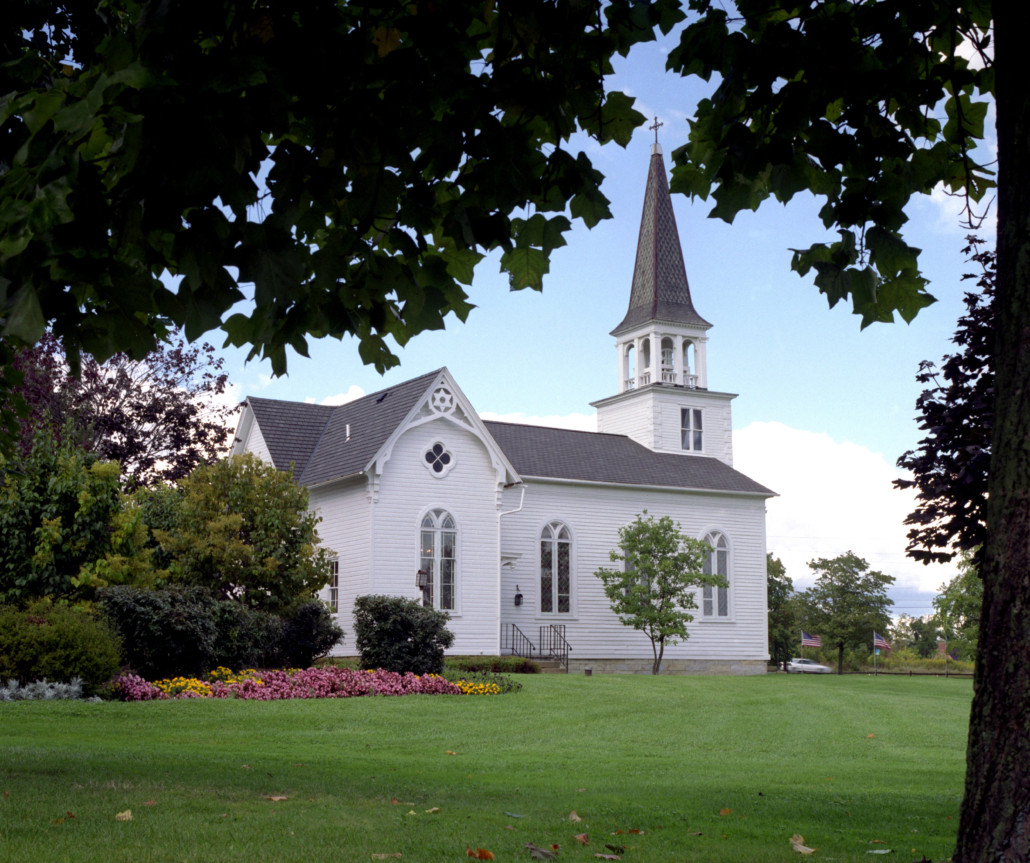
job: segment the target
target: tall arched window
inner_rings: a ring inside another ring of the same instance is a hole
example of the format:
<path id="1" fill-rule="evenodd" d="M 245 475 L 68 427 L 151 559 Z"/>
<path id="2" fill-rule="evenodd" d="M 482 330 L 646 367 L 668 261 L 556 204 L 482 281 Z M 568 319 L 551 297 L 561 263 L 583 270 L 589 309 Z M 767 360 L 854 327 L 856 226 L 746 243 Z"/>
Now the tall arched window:
<path id="1" fill-rule="evenodd" d="M 560 521 L 554 521 L 544 527 L 541 534 L 540 573 L 540 613 L 571 613 L 571 535 L 567 527 Z"/>
<path id="2" fill-rule="evenodd" d="M 420 570 L 426 574 L 426 585 L 423 589 L 424 602 L 428 606 L 443 610 L 454 610 L 456 606 L 457 545 L 456 540 L 456 525 L 452 516 L 445 509 L 434 509 L 425 515 L 421 523 L 421 533 Z"/>
<path id="3" fill-rule="evenodd" d="M 729 546 L 725 535 L 718 531 L 711 531 L 705 538 L 711 549 L 704 563 L 703 572 L 708 575 L 715 574 L 722 576 L 727 580 L 727 586 L 715 588 L 710 586 L 703 587 L 702 604 L 702 617 L 716 619 L 729 617 Z"/>

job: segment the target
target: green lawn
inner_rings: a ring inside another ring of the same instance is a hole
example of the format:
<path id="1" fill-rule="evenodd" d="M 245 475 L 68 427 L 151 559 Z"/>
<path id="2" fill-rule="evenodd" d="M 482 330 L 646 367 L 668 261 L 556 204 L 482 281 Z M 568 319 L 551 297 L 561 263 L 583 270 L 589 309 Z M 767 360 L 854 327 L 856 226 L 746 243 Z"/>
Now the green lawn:
<path id="1" fill-rule="evenodd" d="M 280 702 L 180 701 L 135 704 L 62 702 L 0 704 L 0 861 L 369 861 L 372 854 L 399 853 L 408 861 L 463 860 L 466 846 L 488 849 L 500 860 L 530 860 L 523 843 L 560 844 L 559 861 L 590 861 L 609 844 L 626 846 L 624 861 L 801 861 L 788 841 L 797 832 L 817 851 L 811 860 L 877 860 L 866 852 L 892 848 L 894 861 L 941 860 L 951 853 L 961 795 L 971 682 L 945 679 L 787 676 L 728 678 L 523 675 L 524 691 L 503 697 L 412 697 Z M 576 833 L 589 834 L 588 847 L 574 841 Z M 114 820 L 131 809 L 132 821 Z M 583 821 L 569 823 L 573 809 Z"/>

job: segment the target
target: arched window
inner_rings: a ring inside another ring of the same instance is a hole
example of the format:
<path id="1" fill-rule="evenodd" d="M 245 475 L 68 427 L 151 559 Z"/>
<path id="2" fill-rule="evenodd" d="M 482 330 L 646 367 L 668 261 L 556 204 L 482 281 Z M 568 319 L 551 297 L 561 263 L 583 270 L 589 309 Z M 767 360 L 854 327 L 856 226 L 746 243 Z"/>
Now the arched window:
<path id="1" fill-rule="evenodd" d="M 727 587 L 704 586 L 702 594 L 702 614 L 704 618 L 716 619 L 729 617 L 729 586 L 730 582 L 729 559 L 729 546 L 725 535 L 718 531 L 712 531 L 706 535 L 705 540 L 711 548 L 703 567 L 704 575 L 716 574 L 724 577 L 727 583 Z"/>
<path id="2" fill-rule="evenodd" d="M 540 551 L 540 613 L 571 614 L 571 535 L 566 525 L 559 521 L 554 521 L 544 527 L 541 534 Z"/>
<path id="3" fill-rule="evenodd" d="M 444 610 L 454 610 L 456 606 L 457 547 L 456 536 L 456 525 L 453 517 L 444 509 L 435 509 L 424 515 L 421 524 L 420 572 L 426 575 L 423 589 L 423 601 L 426 606 Z"/>

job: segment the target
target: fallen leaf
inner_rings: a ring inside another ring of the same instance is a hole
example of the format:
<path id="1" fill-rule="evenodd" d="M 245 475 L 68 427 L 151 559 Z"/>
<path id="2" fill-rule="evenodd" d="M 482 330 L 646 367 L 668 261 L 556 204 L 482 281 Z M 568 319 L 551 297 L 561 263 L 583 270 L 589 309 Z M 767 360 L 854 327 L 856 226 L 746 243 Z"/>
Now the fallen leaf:
<path id="1" fill-rule="evenodd" d="M 8 791 L 4 790 L 3 795 L 4 799 L 9 799 L 10 795 Z"/>
<path id="2" fill-rule="evenodd" d="M 618 830 L 613 832 L 611 835 L 619 835 L 624 833 L 625 832 L 621 829 Z"/>
<path id="3" fill-rule="evenodd" d="M 588 845 L 589 841 L 588 834 L 584 833 L 573 836 L 580 844 L 584 845 Z"/>
<path id="4" fill-rule="evenodd" d="M 624 845 L 606 844 L 605 848 L 616 853 L 624 853 L 628 848 Z"/>
<path id="5" fill-rule="evenodd" d="M 799 844 L 793 844 L 793 850 L 801 854 L 806 855 L 812 854 L 817 849 L 810 848 L 806 846 Z"/>
<path id="6" fill-rule="evenodd" d="M 867 843 L 870 844 L 886 844 L 881 840 L 871 840 Z"/>
<path id="7" fill-rule="evenodd" d="M 250 766 L 246 764 L 242 764 L 244 765 L 241 765 L 241 769 L 250 769 Z"/>
<path id="8" fill-rule="evenodd" d="M 893 853 L 891 849 L 873 849 L 875 850 L 870 850 L 865 853 L 871 854 L 875 854 L 882 855 Z"/>
<path id="9" fill-rule="evenodd" d="M 394 805 L 399 805 L 399 801 L 396 797 L 391 799 L 391 804 Z"/>
<path id="10" fill-rule="evenodd" d="M 587 790 L 584 788 L 580 788 L 576 790 L 579 793 L 585 792 Z"/>
<path id="11" fill-rule="evenodd" d="M 556 853 L 558 851 L 560 847 L 557 843 L 551 845 L 552 851 L 553 849 Z"/>
<path id="12" fill-rule="evenodd" d="M 502 813 L 509 817 L 516 818 L 523 818 L 528 816 L 521 814 L 517 814 L 509 812 Z"/>
<path id="13" fill-rule="evenodd" d="M 874 738 L 875 736 L 874 734 L 870 734 L 866 736 L 869 738 Z"/>
<path id="14" fill-rule="evenodd" d="M 720 816 L 724 816 L 728 815 L 732 813 L 732 809 L 728 808 L 724 808 L 719 811 Z"/>
<path id="15" fill-rule="evenodd" d="M 226 813 L 225 814 L 221 814 L 220 817 L 224 818 L 228 818 L 230 814 Z"/>
<path id="16" fill-rule="evenodd" d="M 574 809 L 568 816 L 568 820 L 571 822 L 579 822 L 582 820 Z"/>
<path id="17" fill-rule="evenodd" d="M 595 853 L 595 858 L 599 858 L 605 860 L 621 860 L 620 856 L 612 854 Z"/>
<path id="18" fill-rule="evenodd" d="M 438 813 L 442 811 L 440 807 L 433 807 L 433 808 L 426 810 L 425 809 L 426 814 L 434 814 Z"/>
<path id="19" fill-rule="evenodd" d="M 495 860 L 495 855 L 486 849 L 478 848 L 474 850 L 468 847 L 466 849 L 468 857 L 481 860 Z"/>
<path id="20" fill-rule="evenodd" d="M 69 819 L 74 819 L 76 816 L 71 811 L 67 811 L 65 816 Z"/>
<path id="21" fill-rule="evenodd" d="M 372 859 L 382 859 L 401 858 L 402 856 L 401 852 L 397 852 L 393 853 L 375 853 L 371 854 Z"/>
<path id="22" fill-rule="evenodd" d="M 58 825 L 63 823 L 65 819 L 62 817 L 60 817 L 55 819 L 51 819 L 51 823 Z"/>
<path id="23" fill-rule="evenodd" d="M 447 749 L 446 754 L 451 755 L 457 755 L 457 753 L 453 751 Z"/>
<path id="24" fill-rule="evenodd" d="M 152 806 L 156 805 L 156 801 L 154 800 L 144 801 L 143 805 L 148 806 Z"/>
<path id="25" fill-rule="evenodd" d="M 126 811 L 116 814 L 115 819 L 117 821 L 129 821 L 133 820 L 133 818 L 131 810 L 126 810 Z"/>
<path id="26" fill-rule="evenodd" d="M 415 812 L 417 811 L 411 810 L 406 814 L 411 815 L 416 815 L 419 813 Z"/>
<path id="27" fill-rule="evenodd" d="M 272 802 L 280 802 L 288 800 L 288 797 L 284 796 L 277 796 L 265 795 L 264 798 Z"/>
<path id="28" fill-rule="evenodd" d="M 703 832 L 699 831 L 695 831 L 697 832 L 688 832 L 687 836 L 688 835 L 699 836 L 704 836 Z"/>
<path id="29" fill-rule="evenodd" d="M 635 834 L 633 835 L 641 834 L 644 832 L 638 829 L 631 829 L 627 832 L 630 834 Z"/>
<path id="30" fill-rule="evenodd" d="M 556 860 L 558 856 L 556 852 L 538 847 L 531 843 L 527 843 L 523 846 L 530 851 L 531 858 L 541 860 Z"/>

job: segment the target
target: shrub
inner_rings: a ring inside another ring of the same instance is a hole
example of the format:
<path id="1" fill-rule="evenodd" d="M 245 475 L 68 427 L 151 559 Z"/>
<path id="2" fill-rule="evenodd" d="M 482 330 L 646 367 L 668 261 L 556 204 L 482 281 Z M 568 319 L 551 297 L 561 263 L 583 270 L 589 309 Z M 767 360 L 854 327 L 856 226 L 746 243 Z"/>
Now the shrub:
<path id="1" fill-rule="evenodd" d="M 44 679 L 21 686 L 16 680 L 9 680 L 5 686 L 0 686 L 0 702 L 6 702 L 26 700 L 80 700 L 84 697 L 83 693 L 82 680 L 75 676 L 69 683 L 52 683 Z M 99 697 L 92 697 L 89 701 L 101 701 Z"/>
<path id="2" fill-rule="evenodd" d="M 361 655 L 362 667 L 368 669 L 383 669 L 400 673 L 409 672 L 419 675 L 440 673 L 443 669 L 444 650 L 453 644 L 454 636 L 446 627 L 449 616 L 410 599 L 378 595 L 366 595 L 355 599 L 354 612 L 356 645 Z"/>
<path id="3" fill-rule="evenodd" d="M 325 656 L 334 646 L 342 641 L 344 633 L 325 606 L 316 600 L 300 604 L 283 622 L 280 644 L 280 650 L 284 664 L 291 667 L 307 668 L 312 665 L 315 659 Z"/>
<path id="4" fill-rule="evenodd" d="M 214 618 L 217 634 L 214 648 L 213 665 L 236 669 L 255 667 L 275 667 L 283 664 L 280 649 L 284 622 L 278 615 L 251 608 L 233 600 L 216 601 L 214 612 Z"/>
<path id="5" fill-rule="evenodd" d="M 102 611 L 122 638 L 124 658 L 135 671 L 147 678 L 170 677 L 183 672 L 203 672 L 215 665 L 218 630 L 217 625 L 218 603 L 202 588 L 184 588 L 165 590 L 152 590 L 130 587 L 113 587 L 100 592 Z"/>
<path id="6" fill-rule="evenodd" d="M 496 674 L 533 674 L 542 673 L 539 664 L 533 660 L 517 656 L 448 656 L 445 661 L 445 668 L 471 672 L 488 672 Z"/>
<path id="7" fill-rule="evenodd" d="M 117 672 L 120 664 L 118 639 L 107 624 L 92 614 L 67 607 L 54 606 L 47 602 L 39 602 L 22 611 L 7 607 L 0 607 L 0 680 L 13 680 L 25 684 L 43 679 L 63 681 L 79 678 L 85 693 L 92 694 Z"/>

